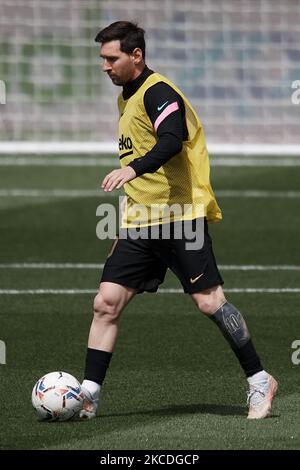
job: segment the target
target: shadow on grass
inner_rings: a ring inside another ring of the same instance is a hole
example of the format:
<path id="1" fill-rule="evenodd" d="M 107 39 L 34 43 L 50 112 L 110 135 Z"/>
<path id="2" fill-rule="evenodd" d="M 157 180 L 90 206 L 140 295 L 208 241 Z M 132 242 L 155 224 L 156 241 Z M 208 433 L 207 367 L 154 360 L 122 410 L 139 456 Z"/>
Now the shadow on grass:
<path id="1" fill-rule="evenodd" d="M 224 416 L 236 416 L 234 415 L 242 416 L 246 415 L 246 409 L 247 408 L 233 405 L 205 404 L 190 404 L 188 405 L 175 405 L 152 410 L 140 410 L 129 412 L 112 413 L 104 414 L 100 413 L 99 418 L 107 418 L 116 417 L 141 415 L 152 416 L 172 416 L 188 414 L 210 414 Z"/>
<path id="2" fill-rule="evenodd" d="M 97 419 L 82 421 L 74 420 L 76 421 L 56 422 L 52 423 L 31 421 L 31 433 L 16 434 L 15 429 L 11 429 L 8 434 L 3 433 L 3 441 L 0 445 L 0 449 L 47 449 L 52 447 L 62 449 L 76 449 L 76 444 L 79 438 L 83 440 L 90 438 L 91 432 L 100 430 L 98 446 L 108 445 L 106 441 L 104 445 L 103 439 L 111 433 L 117 430 L 124 433 L 137 425 L 146 424 L 168 417 L 178 417 L 188 415 L 241 416 L 246 417 L 246 408 L 233 405 L 203 404 L 188 404 L 186 405 L 171 405 L 154 409 L 118 412 L 119 413 L 101 413 Z M 92 448 L 87 444 L 86 449 Z M 74 448 L 70 443 L 74 442 Z"/>

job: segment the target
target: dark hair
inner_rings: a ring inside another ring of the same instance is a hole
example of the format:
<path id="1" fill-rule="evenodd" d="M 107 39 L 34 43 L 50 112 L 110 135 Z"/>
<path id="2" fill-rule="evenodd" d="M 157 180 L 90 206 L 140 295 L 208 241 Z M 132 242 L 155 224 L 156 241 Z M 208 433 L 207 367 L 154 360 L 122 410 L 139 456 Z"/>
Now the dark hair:
<path id="1" fill-rule="evenodd" d="M 136 24 L 131 22 L 125 21 L 118 21 L 111 24 L 105 28 L 100 31 L 96 36 L 95 41 L 99 43 L 104 43 L 109 42 L 115 40 L 120 40 L 120 50 L 128 54 L 132 53 L 135 48 L 140 48 L 142 52 L 143 58 L 145 60 L 145 41 L 144 37 L 145 31 Z"/>

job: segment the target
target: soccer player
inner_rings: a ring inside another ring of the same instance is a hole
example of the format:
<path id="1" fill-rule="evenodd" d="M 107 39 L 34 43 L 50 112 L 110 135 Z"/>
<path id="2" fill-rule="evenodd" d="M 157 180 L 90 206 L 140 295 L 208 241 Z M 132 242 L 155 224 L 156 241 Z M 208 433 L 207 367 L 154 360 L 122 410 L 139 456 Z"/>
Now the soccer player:
<path id="1" fill-rule="evenodd" d="M 140 227 L 147 227 L 149 237 L 139 238 L 130 236 L 117 238 L 114 242 L 105 264 L 99 290 L 94 302 L 94 313 L 89 336 L 84 379 L 82 386 L 86 397 L 80 417 L 88 419 L 97 415 L 99 397 L 102 384 L 113 353 L 119 327 L 120 314 L 137 293 L 157 291 L 159 285 L 163 282 L 167 268 L 171 269 L 179 279 L 186 293 L 190 295 L 197 308 L 210 318 L 220 329 L 243 369 L 249 384 L 248 402 L 249 406 L 248 419 L 258 419 L 270 416 L 272 401 L 277 389 L 277 382 L 262 366 L 251 339 L 244 319 L 236 307 L 226 300 L 222 287 L 223 281 L 216 264 L 207 223 L 219 221 L 222 217 L 209 181 L 209 162 L 203 130 L 200 120 L 184 94 L 167 78 L 149 69 L 145 63 L 145 42 L 143 29 L 130 22 L 118 21 L 101 30 L 97 35 L 95 41 L 100 44 L 100 56 L 103 62 L 103 70 L 115 85 L 123 87 L 118 99 L 119 115 L 119 155 L 121 168 L 112 171 L 106 175 L 102 183 L 103 190 L 108 192 L 124 187 L 127 198 L 127 206 L 124 225 L 128 229 L 137 223 L 132 210 L 137 204 L 145 208 L 137 222 Z M 179 238 L 174 227 L 185 226 L 196 233 L 203 223 L 203 246 L 188 246 L 186 231 Z M 173 213 L 167 225 L 163 216 L 152 217 L 151 207 L 175 206 L 180 208 L 189 204 L 190 211 Z M 162 237 L 166 224 L 170 230 L 169 236 Z M 158 228 L 158 236 L 151 236 L 153 227 Z"/>

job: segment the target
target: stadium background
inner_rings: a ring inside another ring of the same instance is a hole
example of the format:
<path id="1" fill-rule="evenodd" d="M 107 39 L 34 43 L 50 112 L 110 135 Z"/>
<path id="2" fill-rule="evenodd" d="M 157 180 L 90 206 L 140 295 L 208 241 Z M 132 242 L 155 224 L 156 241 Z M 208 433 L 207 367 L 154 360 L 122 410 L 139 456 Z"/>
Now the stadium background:
<path id="1" fill-rule="evenodd" d="M 1 0 L 0 8 L 1 44 L 0 78 L 7 83 L 9 99 L 2 113 L 1 140 L 65 140 L 110 141 L 116 138 L 116 106 L 112 96 L 116 95 L 116 89 L 99 70 L 100 63 L 94 39 L 99 28 L 123 17 L 139 21 L 147 32 L 147 63 L 151 68 L 169 76 L 190 98 L 205 123 L 208 140 L 212 142 L 299 144 L 299 133 L 297 128 L 298 108 L 291 106 L 291 83 L 300 77 L 300 61 L 299 0 L 259 0 L 192 0 L 138 1 L 54 0 L 50 2 L 41 0 Z"/>
<path id="2" fill-rule="evenodd" d="M 292 83 L 300 78 L 300 0 L 223 0 L 175 1 L 0 0 L 0 78 L 6 87 L 6 99 L 0 106 L 0 339 L 6 346 L 6 358 L 0 357 L 0 391 L 6 402 L 0 413 L 0 449 L 299 449 L 299 358 L 291 346 L 299 337 L 300 326 L 299 313 L 299 167 L 299 105 L 292 103 Z M 35 381 L 46 372 L 61 369 L 71 373 L 81 380 L 93 298 L 110 242 L 96 239 L 96 210 L 99 204 L 110 201 L 117 205 L 119 192 L 106 197 L 98 187 L 106 173 L 119 164 L 116 155 L 116 97 L 118 91 L 101 71 L 94 37 L 100 28 L 120 18 L 137 20 L 147 31 L 147 62 L 150 67 L 165 74 L 180 86 L 195 106 L 203 122 L 211 155 L 213 185 L 224 216 L 222 223 L 211 227 L 217 257 L 225 282 L 226 295 L 244 314 L 266 368 L 278 378 L 280 387 L 272 419 L 261 422 L 247 423 L 244 378 L 231 352 L 210 321 L 199 315 L 170 272 L 159 294 L 138 296 L 124 313 L 119 340 L 103 391 L 100 418 L 91 422 L 49 426 L 37 422 L 30 404 L 31 389 Z"/>

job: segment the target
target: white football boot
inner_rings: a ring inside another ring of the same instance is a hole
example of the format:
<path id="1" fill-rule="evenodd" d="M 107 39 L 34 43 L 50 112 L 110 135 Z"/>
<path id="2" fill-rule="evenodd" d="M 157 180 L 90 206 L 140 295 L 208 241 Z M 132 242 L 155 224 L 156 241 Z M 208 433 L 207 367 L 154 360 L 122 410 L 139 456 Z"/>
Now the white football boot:
<path id="1" fill-rule="evenodd" d="M 247 402 L 249 406 L 248 419 L 262 419 L 270 416 L 271 412 L 272 405 L 272 401 L 276 393 L 278 387 L 278 383 L 271 375 L 264 371 L 262 371 L 252 377 L 248 378 L 249 386 L 249 392 L 247 398 Z"/>
<path id="2" fill-rule="evenodd" d="M 96 417 L 98 413 L 99 396 L 98 394 L 98 398 L 93 398 L 92 394 L 86 389 L 82 386 L 82 390 L 84 394 L 83 406 L 79 413 L 79 417 L 82 421 L 83 420 L 91 419 Z"/>

